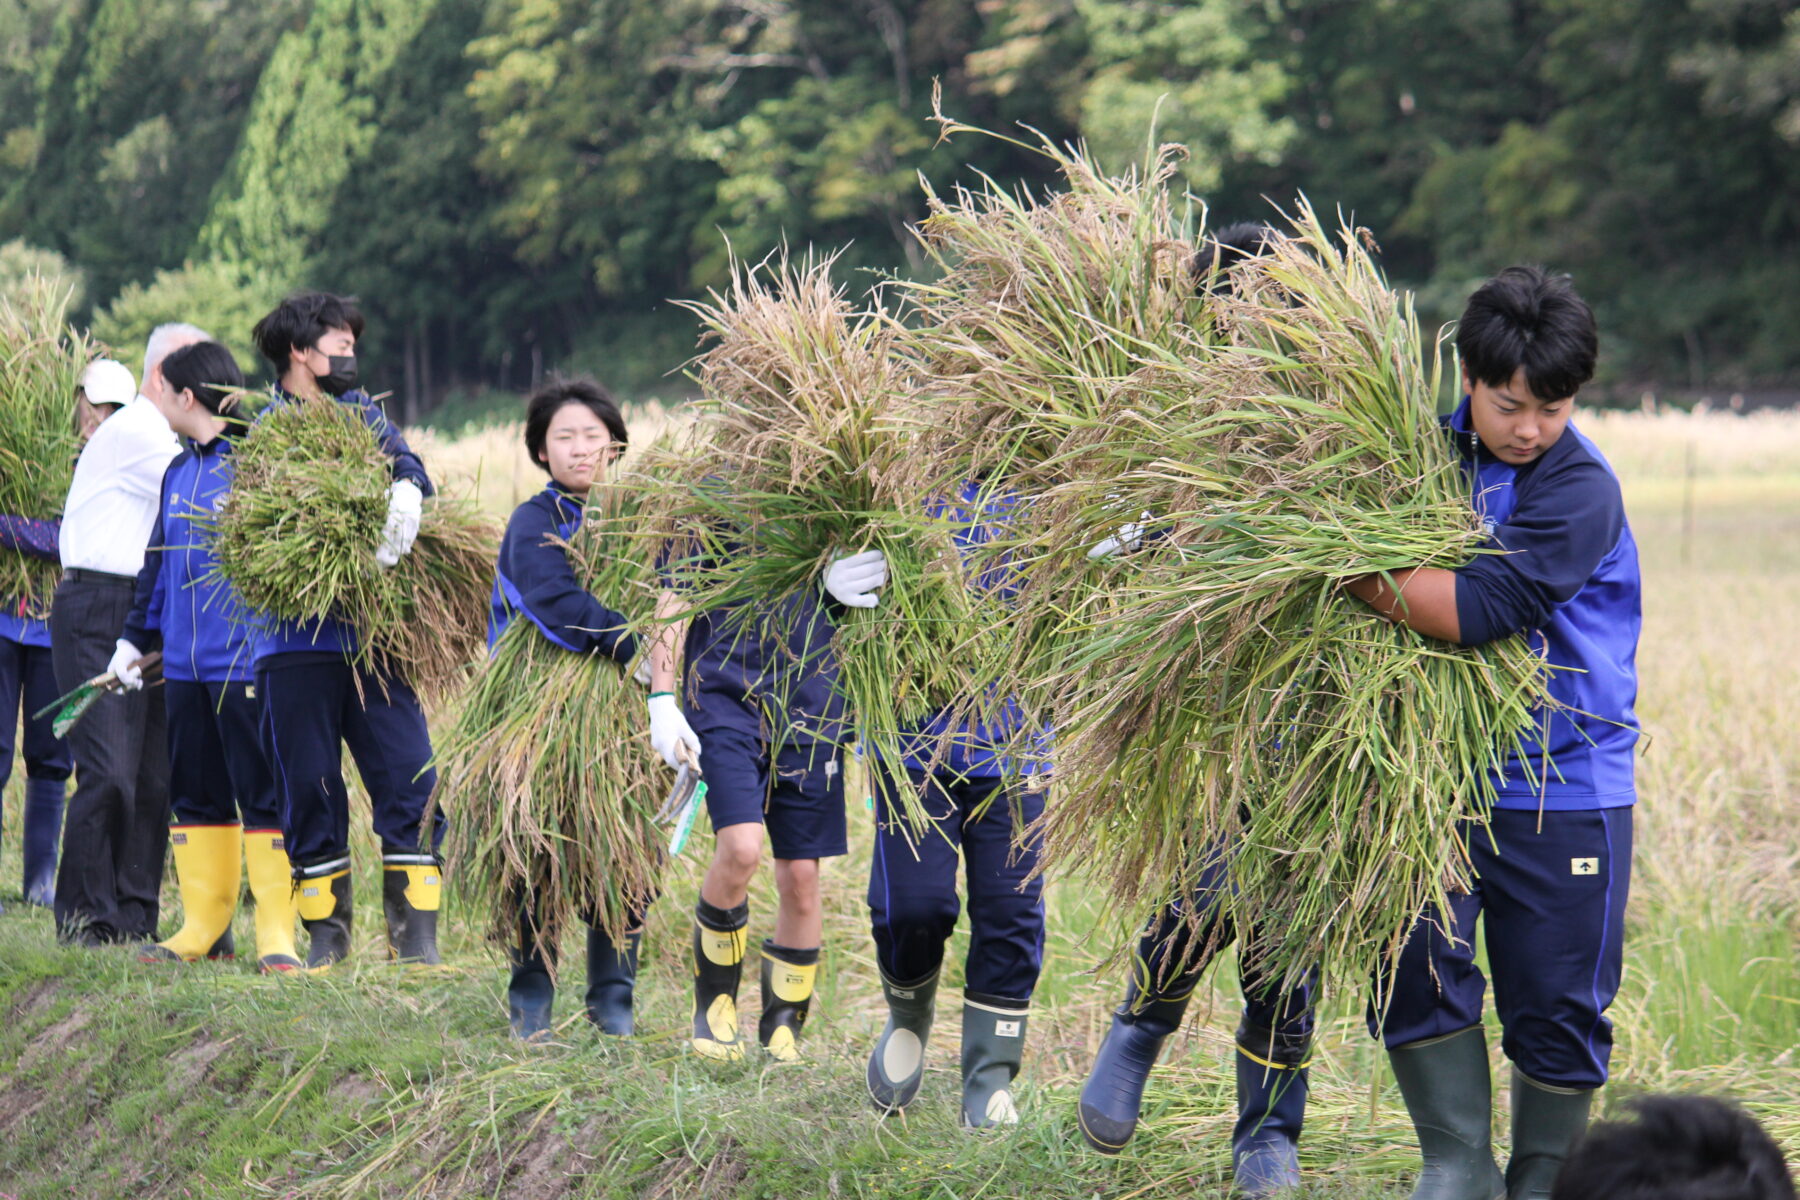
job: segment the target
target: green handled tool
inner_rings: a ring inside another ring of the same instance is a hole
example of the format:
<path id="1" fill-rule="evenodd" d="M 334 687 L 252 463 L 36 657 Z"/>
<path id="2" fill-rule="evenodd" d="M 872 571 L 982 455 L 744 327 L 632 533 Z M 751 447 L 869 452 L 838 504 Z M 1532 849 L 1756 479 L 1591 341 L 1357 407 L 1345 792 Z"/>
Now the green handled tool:
<path id="1" fill-rule="evenodd" d="M 57 738 L 62 738 L 91 708 L 101 696 L 118 692 L 123 688 L 116 676 L 110 671 L 87 681 L 32 715 L 35 720 L 54 712 L 52 731 Z M 154 669 L 160 666 L 162 655 L 159 651 L 145 655 L 133 664 L 142 674 L 151 675 Z M 160 681 L 160 672 L 155 672 L 156 677 L 144 679 L 146 686 Z"/>
<path id="2" fill-rule="evenodd" d="M 683 744 L 678 748 L 677 755 L 681 761 L 671 792 L 655 819 L 658 824 L 673 822 L 669 851 L 671 857 L 679 856 L 684 848 L 708 787 L 698 767 Z"/>

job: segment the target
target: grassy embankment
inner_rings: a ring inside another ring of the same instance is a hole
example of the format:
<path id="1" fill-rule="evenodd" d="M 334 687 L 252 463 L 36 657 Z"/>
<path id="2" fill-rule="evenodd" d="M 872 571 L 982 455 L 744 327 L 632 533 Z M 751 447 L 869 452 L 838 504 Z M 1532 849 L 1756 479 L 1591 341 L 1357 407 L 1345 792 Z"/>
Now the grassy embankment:
<path id="1" fill-rule="evenodd" d="M 867 860 L 868 821 L 854 803 L 852 855 L 827 865 L 827 957 L 803 1066 L 707 1065 L 686 1054 L 686 915 L 707 841 L 698 837 L 651 917 L 636 1040 L 603 1044 L 577 1016 L 576 989 L 560 997 L 560 1043 L 524 1051 L 504 1033 L 504 971 L 472 934 L 472 914 L 448 914 L 445 971 L 407 974 L 382 966 L 374 847 L 360 821 L 356 965 L 319 980 L 258 980 L 243 962 L 167 971 L 137 967 L 125 953 L 60 951 L 42 913 L 17 905 L 19 783 L 9 786 L 0 882 L 0 1195 L 457 1195 L 998 1197 L 1002 1196 L 1172 1197 L 1222 1193 L 1231 1098 L 1224 1066 L 1236 1012 L 1229 963 L 1213 976 L 1210 1006 L 1155 1077 L 1145 1129 L 1116 1162 L 1082 1152 L 1071 1137 L 1073 1098 L 1119 989 L 1115 972 L 1089 973 L 1119 930 L 1095 913 L 1079 878 L 1053 885 L 1051 940 L 1020 1093 L 1025 1123 L 1002 1136 L 972 1137 L 954 1129 L 958 936 L 922 1100 L 907 1119 L 877 1120 L 862 1100 L 861 1061 L 879 1025 L 879 1004 L 861 894 Z M 1647 577 L 1641 718 L 1652 738 L 1643 758 L 1627 963 L 1610 1100 L 1641 1090 L 1700 1089 L 1739 1096 L 1800 1156 L 1800 831 L 1791 818 L 1800 757 L 1794 666 L 1800 652 L 1800 417 L 1626 416 L 1586 422 L 1622 474 Z M 1382 1059 L 1361 1028 L 1358 996 L 1340 996 L 1326 1012 L 1303 1159 L 1316 1197 L 1404 1196 L 1412 1137 Z M 439 477 L 479 477 L 484 499 L 499 511 L 540 484 L 505 432 L 425 448 Z M 768 932 L 774 900 L 766 886 L 753 897 L 752 934 Z M 238 943 L 251 945 L 249 914 L 241 913 Z"/>

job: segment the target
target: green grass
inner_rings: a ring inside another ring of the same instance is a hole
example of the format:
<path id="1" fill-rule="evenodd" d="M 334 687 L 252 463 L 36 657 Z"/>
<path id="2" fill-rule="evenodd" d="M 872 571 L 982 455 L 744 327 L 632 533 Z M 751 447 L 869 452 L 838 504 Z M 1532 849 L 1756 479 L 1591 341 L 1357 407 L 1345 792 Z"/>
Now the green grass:
<path id="1" fill-rule="evenodd" d="M 356 814 L 357 952 L 350 968 L 320 979 L 258 979 L 244 962 L 171 969 L 139 967 L 125 951 L 67 951 L 53 945 L 46 913 L 17 904 L 20 782 L 8 785 L 0 860 L 0 1196 L 554 1196 L 869 1197 L 941 1200 L 1027 1196 L 1164 1199 L 1222 1194 L 1231 1111 L 1228 1049 L 1237 1014 L 1233 964 L 1219 964 L 1201 1012 L 1153 1077 L 1144 1127 L 1126 1155 L 1110 1161 L 1081 1150 L 1072 1131 L 1075 1096 L 1119 992 L 1119 971 L 1099 966 L 1126 928 L 1096 911 L 1093 889 L 1076 877 L 1053 883 L 1049 946 L 1019 1091 L 1024 1124 L 996 1137 L 955 1130 L 957 1001 L 966 936 L 955 939 L 922 1099 L 906 1119 L 878 1120 L 862 1099 L 862 1063 L 879 1027 L 880 1005 L 864 906 L 870 816 L 852 800 L 852 854 L 825 864 L 826 957 L 803 1065 L 707 1065 L 687 1053 L 686 921 L 707 839 L 697 836 L 651 914 L 639 1006 L 640 1037 L 605 1043 L 576 1015 L 576 988 L 559 995 L 559 1043 L 522 1049 L 505 1031 L 503 967 L 478 938 L 481 914 L 448 913 L 443 972 L 399 972 L 378 961 L 379 902 L 365 809 Z M 1790 781 L 1800 777 L 1800 698 L 1784 665 L 1800 659 L 1800 487 L 1766 494 L 1757 506 L 1701 502 L 1684 564 L 1679 503 L 1644 494 L 1621 464 L 1648 574 L 1642 717 L 1654 740 L 1641 761 L 1637 850 L 1613 1078 L 1601 1107 L 1644 1090 L 1699 1090 L 1737 1096 L 1800 1156 L 1800 886 Z M 1381 1054 L 1361 1028 L 1359 995 L 1328 997 L 1302 1154 L 1312 1198 L 1404 1197 L 1415 1161 L 1412 1136 Z M 752 938 L 771 932 L 774 899 L 765 872 L 752 899 Z M 1504 1142 L 1505 1074 L 1495 1035 L 1496 1128 Z M 252 947 L 250 914 L 239 913 L 239 947 Z M 754 976 L 743 991 L 747 1019 L 757 1011 Z"/>

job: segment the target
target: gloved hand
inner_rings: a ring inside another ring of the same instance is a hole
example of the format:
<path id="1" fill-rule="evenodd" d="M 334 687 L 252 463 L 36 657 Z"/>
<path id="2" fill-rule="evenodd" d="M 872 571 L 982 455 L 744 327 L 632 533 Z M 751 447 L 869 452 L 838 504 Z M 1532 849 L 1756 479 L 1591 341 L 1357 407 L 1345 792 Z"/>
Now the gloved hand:
<path id="1" fill-rule="evenodd" d="M 132 665 L 145 656 L 135 645 L 122 638 L 116 641 L 115 651 L 108 664 L 108 672 L 114 676 L 125 690 L 132 691 L 141 690 L 143 683 L 141 671 Z"/>
<path id="2" fill-rule="evenodd" d="M 418 485 L 409 480 L 395 480 L 390 487 L 388 512 L 380 543 L 375 555 L 378 565 L 391 568 L 412 549 L 421 523 L 423 494 Z"/>
<path id="3" fill-rule="evenodd" d="M 650 657 L 647 650 L 640 653 L 635 667 L 631 674 L 631 678 L 642 687 L 649 689 L 651 682 L 651 674 Z"/>
<path id="4" fill-rule="evenodd" d="M 652 746 L 670 768 L 680 767 L 679 748 L 685 744 L 691 765 L 698 770 L 701 750 L 700 740 L 681 711 L 675 697 L 669 694 L 655 694 L 648 699 Z"/>
<path id="5" fill-rule="evenodd" d="M 1139 549 L 1142 545 L 1145 527 L 1153 515 L 1147 510 L 1141 513 L 1138 520 L 1122 524 L 1115 533 L 1093 545 L 1087 552 L 1087 557 L 1092 561 Z"/>
<path id="6" fill-rule="evenodd" d="M 857 554 L 833 559 L 824 572 L 823 585 L 828 594 L 845 606 L 856 608 L 875 608 L 879 603 L 879 596 L 874 593 L 888 582 L 888 568 L 883 551 L 869 550 Z"/>

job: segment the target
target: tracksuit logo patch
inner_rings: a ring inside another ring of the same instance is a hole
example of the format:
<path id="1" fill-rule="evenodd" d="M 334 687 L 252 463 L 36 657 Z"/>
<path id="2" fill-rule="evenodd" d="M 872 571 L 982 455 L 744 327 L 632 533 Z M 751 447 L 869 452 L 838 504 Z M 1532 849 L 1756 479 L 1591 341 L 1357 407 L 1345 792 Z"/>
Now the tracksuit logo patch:
<path id="1" fill-rule="evenodd" d="M 1599 871 L 1598 859 L 1593 857 L 1585 858 L 1571 858 L 1570 863 L 1571 876 L 1588 876 L 1597 875 Z"/>

